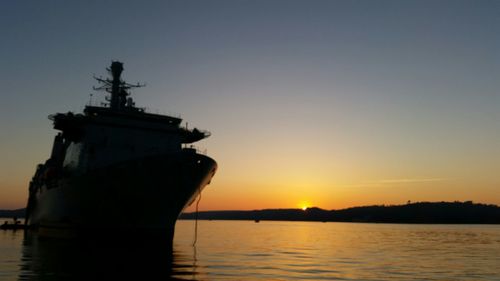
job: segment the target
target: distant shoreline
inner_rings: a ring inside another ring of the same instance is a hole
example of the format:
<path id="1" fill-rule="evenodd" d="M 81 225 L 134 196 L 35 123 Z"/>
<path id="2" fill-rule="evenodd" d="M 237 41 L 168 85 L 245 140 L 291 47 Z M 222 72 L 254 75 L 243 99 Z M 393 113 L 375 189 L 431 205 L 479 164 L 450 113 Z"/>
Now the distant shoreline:
<path id="1" fill-rule="evenodd" d="M 12 218 L 14 217 L 19 218 L 23 218 L 25 217 L 26 209 L 24 208 L 20 208 L 22 209 L 6 210 L 0 210 L 0 218 Z"/>
<path id="2" fill-rule="evenodd" d="M 304 210 L 300 209 L 270 209 L 247 211 L 208 211 L 185 213 L 181 214 L 180 219 L 193 220 L 191 219 L 208 220 L 241 220 L 268 221 L 308 221 L 331 222 L 352 222 L 375 223 L 394 223 L 417 224 L 500 224 L 500 207 L 496 205 L 491 205 L 476 203 L 470 201 L 465 202 L 427 202 L 411 203 L 403 205 L 394 205 L 386 206 L 382 205 L 355 207 L 338 210 L 326 210 L 315 207 Z"/>
<path id="3" fill-rule="evenodd" d="M 307 221 L 330 222 L 352 222 L 375 223 L 395 223 L 418 224 L 500 224 L 500 206 L 489 204 L 473 203 L 471 200 L 466 202 L 426 202 L 410 203 L 403 205 L 380 205 L 355 207 L 337 210 L 326 210 L 315 207 L 309 208 L 305 210 L 299 209 L 270 209 L 243 211 L 234 210 L 220 211 L 207 211 L 184 213 L 180 215 L 179 219 L 190 220 L 196 219 L 203 220 L 239 220 L 268 221 Z M 25 208 L 13 210 L 0 210 L 0 218 L 25 218 Z"/>

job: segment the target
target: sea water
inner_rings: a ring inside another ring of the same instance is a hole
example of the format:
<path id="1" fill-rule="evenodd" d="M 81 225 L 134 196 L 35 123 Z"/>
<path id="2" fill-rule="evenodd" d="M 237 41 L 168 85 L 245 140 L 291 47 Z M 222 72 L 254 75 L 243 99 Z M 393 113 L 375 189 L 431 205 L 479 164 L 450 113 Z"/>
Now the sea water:
<path id="1" fill-rule="evenodd" d="M 32 235 L 27 235 L 22 231 L 0 231 L 0 280 L 108 280 L 128 278 L 158 280 L 500 280 L 500 225 L 427 225 L 306 222 L 252 221 L 199 221 L 195 246 L 195 221 L 179 220 L 176 227 L 173 250 L 169 250 L 162 241 L 143 241 L 142 237 L 120 240 L 120 233 L 115 234 L 119 243 L 56 239 L 46 239 Z"/>

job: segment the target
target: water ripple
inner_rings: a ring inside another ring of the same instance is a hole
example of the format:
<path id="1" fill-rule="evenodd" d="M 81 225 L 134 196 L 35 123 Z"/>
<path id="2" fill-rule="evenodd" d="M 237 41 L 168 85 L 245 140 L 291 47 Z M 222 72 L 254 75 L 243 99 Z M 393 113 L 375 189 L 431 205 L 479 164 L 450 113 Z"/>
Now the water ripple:
<path id="1" fill-rule="evenodd" d="M 198 227 L 198 241 L 196 247 L 192 247 L 194 224 L 190 221 L 178 221 L 173 251 L 167 251 L 158 244 L 150 243 L 145 247 L 132 241 L 118 245 L 48 241 L 26 237 L 19 233 L 0 232 L 0 280 L 126 279 L 185 280 L 363 280 L 371 281 L 390 280 L 406 281 L 413 280 L 479 280 L 496 281 L 500 279 L 500 226 L 440 225 L 409 225 L 283 222 L 264 222 L 259 224 L 241 221 L 200 221 Z"/>

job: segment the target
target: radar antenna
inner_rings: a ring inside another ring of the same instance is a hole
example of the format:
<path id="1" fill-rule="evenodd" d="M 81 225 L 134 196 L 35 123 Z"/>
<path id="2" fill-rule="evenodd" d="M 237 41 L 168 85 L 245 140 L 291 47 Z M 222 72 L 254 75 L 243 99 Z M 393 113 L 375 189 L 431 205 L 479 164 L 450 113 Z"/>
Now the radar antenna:
<path id="1" fill-rule="evenodd" d="M 111 94 L 111 96 L 105 99 L 110 102 L 109 105 L 111 109 L 119 110 L 127 108 L 134 108 L 134 103 L 131 97 L 127 97 L 131 94 L 127 91 L 134 88 L 144 87 L 146 85 L 138 83 L 136 84 L 131 84 L 127 83 L 121 79 L 121 74 L 124 70 L 122 62 L 116 61 L 112 61 L 110 68 L 106 68 L 111 75 L 112 79 L 93 76 L 101 85 L 97 87 L 93 87 L 94 90 L 99 91 L 105 91 Z"/>

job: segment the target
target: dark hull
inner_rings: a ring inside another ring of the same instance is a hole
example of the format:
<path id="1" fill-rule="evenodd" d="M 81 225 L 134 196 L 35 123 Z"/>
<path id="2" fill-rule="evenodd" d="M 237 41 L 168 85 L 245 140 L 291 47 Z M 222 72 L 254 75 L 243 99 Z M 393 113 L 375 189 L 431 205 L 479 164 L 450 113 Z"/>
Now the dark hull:
<path id="1" fill-rule="evenodd" d="M 201 190 L 209 183 L 217 168 L 216 162 L 209 157 L 192 152 L 186 151 L 176 154 L 162 155 L 122 162 L 100 169 L 92 170 L 80 175 L 66 176 L 53 180 L 42 185 L 28 206 L 28 223 L 31 228 L 38 229 L 41 235 L 56 236 L 91 235 L 95 233 L 99 235 L 108 234 L 147 234 L 173 237 L 176 219 L 185 207 L 192 203 Z"/>

